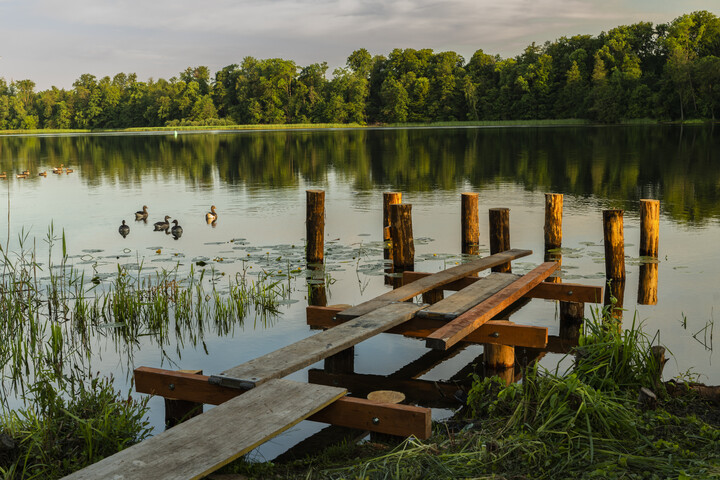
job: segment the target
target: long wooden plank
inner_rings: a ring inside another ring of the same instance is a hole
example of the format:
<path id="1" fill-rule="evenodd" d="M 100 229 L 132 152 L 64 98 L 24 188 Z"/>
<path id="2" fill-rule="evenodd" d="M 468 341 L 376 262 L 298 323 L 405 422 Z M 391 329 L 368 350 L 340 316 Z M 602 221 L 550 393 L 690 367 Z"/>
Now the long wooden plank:
<path id="1" fill-rule="evenodd" d="M 454 294 L 418 312 L 417 316 L 421 318 L 436 318 L 444 320 L 452 320 L 487 299 L 512 283 L 518 280 L 518 276 L 508 273 L 494 272 L 487 276 L 480 278 L 474 283 Z"/>
<path id="2" fill-rule="evenodd" d="M 464 339 L 469 333 L 475 330 L 538 284 L 558 268 L 557 262 L 545 262 L 500 291 L 484 302 L 472 308 L 429 335 L 426 340 L 426 345 L 432 348 L 445 349 Z"/>
<path id="3" fill-rule="evenodd" d="M 511 249 L 506 251 L 453 267 L 420 279 L 386 293 L 366 302 L 359 304 L 344 311 L 339 315 L 346 319 L 358 317 L 391 302 L 405 301 L 428 291 L 489 268 L 532 254 L 530 250 Z"/>
<path id="4" fill-rule="evenodd" d="M 341 351 L 377 334 L 385 331 L 412 318 L 421 307 L 415 304 L 406 302 L 398 302 L 389 304 L 337 327 L 317 334 L 227 370 L 209 379 L 211 383 L 238 388 L 252 388 L 274 378 L 281 378 Z"/>
<path id="5" fill-rule="evenodd" d="M 307 418 L 312 421 L 328 423 L 334 425 L 401 436 L 413 435 L 424 440 L 430 436 L 431 411 L 429 409 L 407 405 L 396 405 L 378 404 L 369 400 L 343 397 Z M 166 397 L 170 396 L 182 400 L 218 405 L 247 392 L 243 390 L 210 384 L 206 375 L 191 375 L 176 371 L 147 367 L 137 367 L 134 372 L 136 391 Z M 378 418 L 378 422 L 373 422 L 373 418 Z"/>
<path id="6" fill-rule="evenodd" d="M 151 478 L 157 480 L 202 478 L 315 413 L 345 395 L 346 390 L 341 388 L 300 383 L 284 379 L 276 379 L 224 403 L 217 407 L 88 467 L 65 477 L 69 480 L 109 478 L 128 480 Z"/>
<path id="7" fill-rule="evenodd" d="M 539 284 L 524 295 L 525 298 L 533 298 L 583 303 L 599 303 L 603 301 L 603 287 L 599 286 L 592 286 L 574 283 L 549 283 L 545 282 Z M 466 277 L 459 280 L 447 284 L 442 287 L 444 290 L 455 291 L 461 290 L 481 279 L 477 277 Z M 425 272 L 403 272 L 403 283 L 410 283 L 434 274 Z"/>
<path id="8" fill-rule="evenodd" d="M 520 325 L 501 320 L 490 320 L 468 335 L 463 341 L 478 344 L 488 344 L 509 345 L 518 347 L 543 348 L 548 344 L 548 329 L 544 327 Z M 446 321 L 436 319 L 420 318 L 416 317 L 388 330 L 384 333 L 398 334 L 414 338 L 424 339 L 441 327 L 445 325 Z M 331 307 L 322 307 L 312 306 L 307 308 L 307 324 L 313 328 L 333 328 L 345 321 L 336 317 L 337 313 L 343 309 Z"/>

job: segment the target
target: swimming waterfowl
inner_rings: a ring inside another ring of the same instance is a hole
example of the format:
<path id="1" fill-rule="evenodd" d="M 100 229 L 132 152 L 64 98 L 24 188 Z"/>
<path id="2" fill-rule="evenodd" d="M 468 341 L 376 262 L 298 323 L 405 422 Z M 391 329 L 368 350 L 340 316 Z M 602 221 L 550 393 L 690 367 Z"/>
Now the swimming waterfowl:
<path id="1" fill-rule="evenodd" d="M 6 179 L 7 177 L 7 175 L 5 171 L 3 171 L 0 175 L 0 179 Z"/>
<path id="2" fill-rule="evenodd" d="M 47 171 L 42 171 L 44 172 L 40 172 L 39 171 L 38 176 L 41 176 L 46 177 L 47 175 Z"/>
<path id="3" fill-rule="evenodd" d="M 217 220 L 218 216 L 216 212 L 216 208 L 213 204 L 211 207 L 211 211 L 207 213 L 206 214 L 206 219 L 208 223 L 209 223 L 213 222 Z"/>
<path id="4" fill-rule="evenodd" d="M 178 224 L 178 220 L 173 220 L 173 222 L 172 222 L 174 225 L 171 230 L 172 235 L 173 235 L 176 240 L 182 236 L 183 232 L 183 228 Z"/>
<path id="5" fill-rule="evenodd" d="M 167 230 L 169 227 L 169 220 L 170 216 L 165 216 L 165 217 L 164 221 L 162 221 L 154 223 L 154 227 L 156 231 L 163 230 Z"/>
<path id="6" fill-rule="evenodd" d="M 27 178 L 28 175 L 27 175 L 23 173 L 20 173 L 16 175 L 16 178 Z"/>
<path id="7" fill-rule="evenodd" d="M 147 208 L 148 208 L 145 204 L 140 211 L 135 212 L 135 219 L 138 220 L 146 220 L 148 216 L 148 212 Z"/>
<path id="8" fill-rule="evenodd" d="M 63 171 L 64 164 L 61 164 L 60 167 L 53 167 L 52 172 L 52 173 L 57 174 L 61 174 Z"/>
<path id="9" fill-rule="evenodd" d="M 69 174 L 73 172 L 75 170 L 68 168 L 65 170 L 66 174 Z"/>
<path id="10" fill-rule="evenodd" d="M 124 238 L 128 235 L 130 231 L 130 227 L 126 224 L 125 220 L 122 220 L 122 223 L 118 230 L 121 236 Z"/>
<path id="11" fill-rule="evenodd" d="M 27 176 L 31 175 L 30 174 L 29 170 L 25 170 L 21 172 L 23 175 Z"/>

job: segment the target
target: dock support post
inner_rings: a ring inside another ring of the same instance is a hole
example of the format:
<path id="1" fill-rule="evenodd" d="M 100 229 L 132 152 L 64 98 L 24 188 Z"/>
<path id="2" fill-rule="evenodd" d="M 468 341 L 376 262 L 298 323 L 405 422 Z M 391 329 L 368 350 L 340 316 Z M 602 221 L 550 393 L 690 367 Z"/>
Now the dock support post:
<path id="1" fill-rule="evenodd" d="M 398 192 L 384 192 L 383 195 L 383 240 L 385 244 L 385 258 L 388 259 L 392 258 L 392 245 L 387 244 L 391 241 L 390 228 L 390 205 L 402 203 L 402 193 Z"/>
<path id="2" fill-rule="evenodd" d="M 489 225 L 490 253 L 493 254 L 502 252 L 510 249 L 509 213 L 509 208 L 491 208 L 489 211 Z M 509 261 L 507 263 L 491 268 L 492 272 L 511 272 L 511 265 Z"/>
<path id="3" fill-rule="evenodd" d="M 562 266 L 562 253 L 559 251 L 550 251 L 560 249 L 562 245 L 562 226 L 563 194 L 545 193 L 545 213 L 544 236 L 544 261 L 552 261 L 556 262 Z M 545 281 L 551 283 L 561 283 L 560 272 L 558 271 L 555 275 L 548 277 Z"/>
<path id="4" fill-rule="evenodd" d="M 184 421 L 203 413 L 203 403 L 193 402 L 194 401 L 181 400 L 170 398 L 164 398 L 165 412 L 165 422 L 166 430 Z M 201 370 L 180 370 L 180 372 L 202 375 L 203 371 Z"/>
<path id="5" fill-rule="evenodd" d="M 626 275 L 625 271 L 624 248 L 623 210 L 613 209 L 613 210 L 603 210 L 604 249 L 605 255 L 605 261 L 606 279 L 609 283 L 608 288 L 605 289 L 605 296 L 604 303 L 606 307 L 612 304 L 611 297 L 616 299 L 613 312 L 613 316 L 618 320 L 622 320 L 622 312 Z"/>
<path id="6" fill-rule="evenodd" d="M 307 205 L 306 226 L 306 259 L 308 264 L 321 264 L 324 260 L 324 237 L 325 215 L 325 192 L 321 190 L 306 190 Z"/>
<path id="7" fill-rule="evenodd" d="M 465 192 L 461 194 L 461 250 L 463 254 L 472 255 L 479 255 L 479 224 L 478 201 L 478 193 Z"/>
<path id="8" fill-rule="evenodd" d="M 584 312 L 585 304 L 581 302 L 570 302 L 560 301 L 560 319 L 559 336 L 564 340 L 569 340 L 575 344 L 578 341 L 584 320 Z"/>
<path id="9" fill-rule="evenodd" d="M 483 361 L 486 375 L 490 375 L 500 377 L 508 385 L 514 381 L 515 359 L 515 347 L 506 345 L 484 344 L 483 357 Z"/>
<path id="10" fill-rule="evenodd" d="M 659 212 L 660 208 L 658 200 L 648 199 L 640 199 L 640 225 L 641 231 L 639 253 L 640 257 L 651 257 L 656 259 L 658 257 L 659 233 Z M 637 300 L 638 304 L 647 305 L 657 305 L 658 275 L 658 264 L 653 261 L 648 262 L 643 262 L 640 266 L 640 274 L 638 286 L 638 295 Z"/>
<path id="11" fill-rule="evenodd" d="M 406 271 L 414 271 L 414 252 L 415 254 L 412 225 L 412 205 L 408 204 L 392 204 L 390 207 L 390 231 L 391 235 L 393 264 L 395 272 Z"/>

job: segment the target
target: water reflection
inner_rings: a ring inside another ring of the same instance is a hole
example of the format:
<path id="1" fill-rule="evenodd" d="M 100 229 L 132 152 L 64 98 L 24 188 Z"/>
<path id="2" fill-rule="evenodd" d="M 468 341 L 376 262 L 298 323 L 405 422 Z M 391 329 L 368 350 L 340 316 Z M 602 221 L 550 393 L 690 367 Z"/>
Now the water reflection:
<path id="1" fill-rule="evenodd" d="M 306 131 L 250 132 L 209 135 L 101 135 L 34 137 L 5 137 L 0 140 L 0 169 L 9 171 L 23 169 L 33 173 L 46 166 L 68 161 L 82 173 L 82 180 L 91 187 L 100 186 L 109 178 L 126 185 L 136 184 L 149 174 L 171 177 L 181 176 L 196 188 L 206 188 L 219 179 L 230 185 L 265 185 L 269 187 L 298 187 L 302 181 L 323 184 L 331 168 L 351 180 L 357 190 L 368 190 L 379 184 L 388 184 L 406 192 L 429 191 L 439 189 L 453 190 L 465 182 L 477 189 L 503 181 L 517 182 L 532 190 L 558 191 L 582 196 L 601 196 L 632 211 L 639 198 L 660 198 L 665 213 L 678 220 L 694 223 L 720 217 L 720 172 L 717 168 L 717 153 L 720 149 L 720 132 L 700 126 L 689 128 L 639 126 L 633 127 L 463 128 L 425 129 L 369 129 L 334 131 Z M 39 181 L 37 174 L 25 180 Z"/>

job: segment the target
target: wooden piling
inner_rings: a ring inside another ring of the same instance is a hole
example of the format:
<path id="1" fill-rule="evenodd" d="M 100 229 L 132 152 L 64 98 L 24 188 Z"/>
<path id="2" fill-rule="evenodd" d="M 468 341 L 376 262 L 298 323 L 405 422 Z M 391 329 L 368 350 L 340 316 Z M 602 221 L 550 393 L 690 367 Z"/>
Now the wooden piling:
<path id="1" fill-rule="evenodd" d="M 659 234 L 659 213 L 660 209 L 658 200 L 648 199 L 640 199 L 640 225 L 641 231 L 639 252 L 640 256 L 658 257 Z"/>
<path id="2" fill-rule="evenodd" d="M 165 410 L 165 422 L 166 430 L 184 421 L 203 413 L 203 403 L 169 398 L 164 398 Z M 201 370 L 180 370 L 180 372 L 202 375 L 203 371 Z"/>
<path id="3" fill-rule="evenodd" d="M 307 205 L 306 224 L 306 259 L 308 264 L 319 264 L 324 262 L 324 237 L 325 215 L 325 192 L 321 190 L 306 190 Z"/>
<path id="4" fill-rule="evenodd" d="M 395 272 L 402 271 L 414 271 L 414 252 L 415 254 L 412 225 L 412 205 L 408 204 L 390 204 L 390 228 L 392 247 L 392 255 L 394 268 Z"/>
<path id="5" fill-rule="evenodd" d="M 402 203 L 402 192 L 384 192 L 383 195 L 383 241 L 387 243 L 391 240 L 390 231 L 390 205 Z M 391 255 L 392 249 L 386 246 L 386 252 Z M 385 258 L 392 258 L 391 256 Z"/>
<path id="6" fill-rule="evenodd" d="M 503 380 L 508 385 L 514 381 L 515 357 L 515 347 L 506 345 L 488 344 L 484 344 L 483 356 L 483 360 L 486 376 L 496 376 Z"/>
<path id="7" fill-rule="evenodd" d="M 489 227 L 490 253 L 493 254 L 502 252 L 510 249 L 509 213 L 509 208 L 491 208 L 489 211 Z M 510 261 L 506 263 L 492 268 L 492 272 L 511 272 L 511 268 Z"/>
<path id="8" fill-rule="evenodd" d="M 545 250 L 561 248 L 562 244 L 562 224 L 563 202 L 563 194 L 545 193 L 545 211 L 544 240 Z"/>
<path id="9" fill-rule="evenodd" d="M 603 222 L 606 280 L 609 284 L 605 291 L 604 305 L 608 306 L 612 304 L 612 298 L 616 299 L 613 309 L 613 316 L 619 320 L 622 318 L 622 308 L 624 301 L 625 280 L 626 278 L 624 254 L 624 241 L 623 210 L 614 209 L 612 210 L 603 210 Z"/>
<path id="10" fill-rule="evenodd" d="M 478 255 L 479 251 L 479 224 L 478 201 L 478 193 L 465 192 L 461 194 L 461 250 L 463 254 L 474 255 Z"/>
<path id="11" fill-rule="evenodd" d="M 571 302 L 559 301 L 560 315 L 559 335 L 561 339 L 570 341 L 576 344 L 580 336 L 580 334 L 584 320 L 584 314 L 585 304 L 581 302 Z"/>

